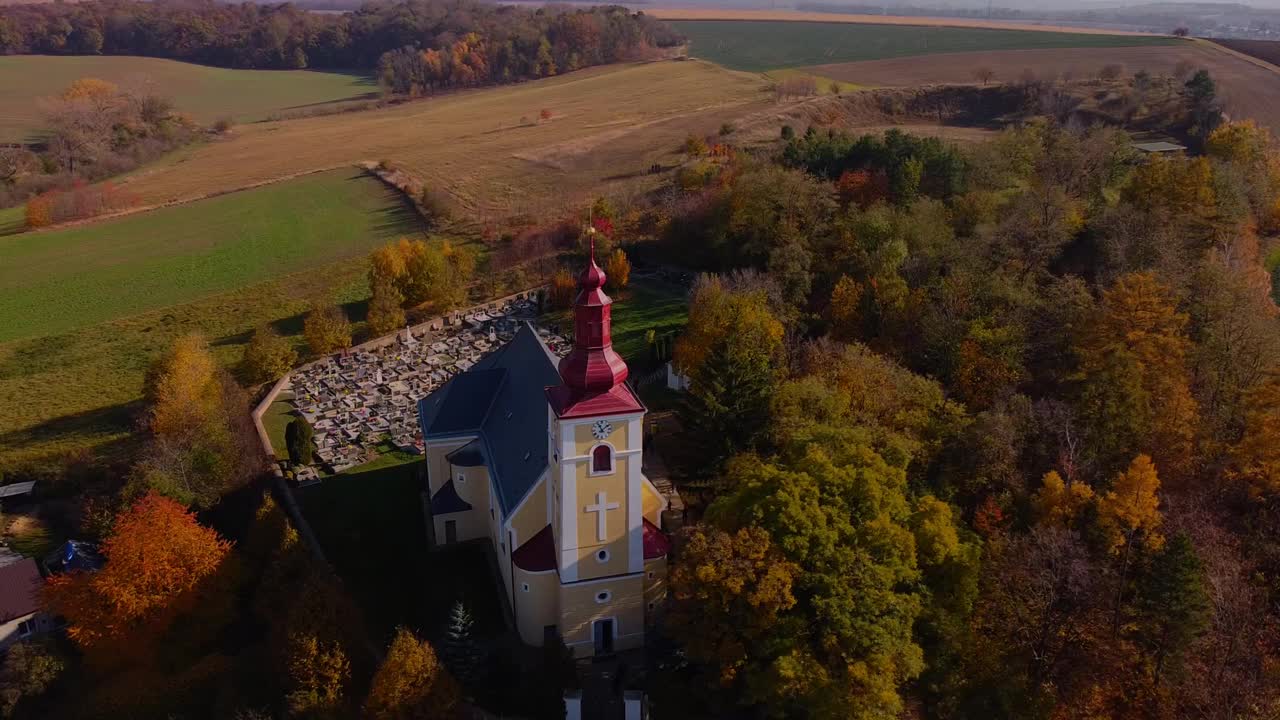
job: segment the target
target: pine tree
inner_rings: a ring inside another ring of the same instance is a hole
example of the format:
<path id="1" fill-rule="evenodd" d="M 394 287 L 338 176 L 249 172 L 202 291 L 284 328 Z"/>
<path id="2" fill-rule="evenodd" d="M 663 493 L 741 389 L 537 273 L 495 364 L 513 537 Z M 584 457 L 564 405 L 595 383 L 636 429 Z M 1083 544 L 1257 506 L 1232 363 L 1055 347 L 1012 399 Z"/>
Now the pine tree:
<path id="1" fill-rule="evenodd" d="M 1203 566 L 1190 539 L 1181 533 L 1172 538 L 1161 553 L 1157 554 L 1139 589 L 1136 605 L 1138 642 L 1146 649 L 1153 664 L 1151 669 L 1153 682 L 1158 686 L 1165 671 L 1177 668 L 1186 649 L 1208 627 L 1210 604 L 1207 593 Z"/>
<path id="2" fill-rule="evenodd" d="M 769 419 L 769 409 L 774 387 L 773 373 L 768 356 L 748 348 L 739 347 L 728 338 L 716 343 L 691 382 L 689 401 L 685 408 L 685 425 L 699 437 L 699 446 L 707 450 L 707 469 L 716 469 L 732 455 L 753 447 L 765 433 Z"/>
<path id="3" fill-rule="evenodd" d="M 462 601 L 456 601 L 452 608 L 441 653 L 447 667 L 462 686 L 468 688 L 473 687 L 479 666 L 480 654 L 473 636 L 474 620 Z"/>
<path id="4" fill-rule="evenodd" d="M 286 428 L 285 438 L 287 450 L 291 461 L 298 465 L 310 465 L 313 461 L 313 430 L 309 422 L 304 417 L 298 417 L 291 421 Z"/>

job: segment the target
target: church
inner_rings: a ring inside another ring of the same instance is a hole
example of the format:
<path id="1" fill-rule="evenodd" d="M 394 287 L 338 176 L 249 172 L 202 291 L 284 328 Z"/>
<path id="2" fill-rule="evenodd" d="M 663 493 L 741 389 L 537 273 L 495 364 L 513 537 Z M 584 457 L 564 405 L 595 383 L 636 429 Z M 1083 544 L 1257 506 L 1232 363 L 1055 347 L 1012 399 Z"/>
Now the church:
<path id="1" fill-rule="evenodd" d="M 432 528 L 437 546 L 486 538 L 492 542 L 517 629 L 524 643 L 538 646 L 557 636 L 580 658 L 643 646 L 646 628 L 663 599 L 670 541 L 659 528 L 666 501 L 642 471 L 644 405 L 626 381 L 629 369 L 611 345 L 611 299 L 603 290 L 607 277 L 595 261 L 593 248 L 574 302 L 574 347 L 559 361 L 527 323 L 512 340 L 420 401 L 417 409 L 425 445 Z"/>

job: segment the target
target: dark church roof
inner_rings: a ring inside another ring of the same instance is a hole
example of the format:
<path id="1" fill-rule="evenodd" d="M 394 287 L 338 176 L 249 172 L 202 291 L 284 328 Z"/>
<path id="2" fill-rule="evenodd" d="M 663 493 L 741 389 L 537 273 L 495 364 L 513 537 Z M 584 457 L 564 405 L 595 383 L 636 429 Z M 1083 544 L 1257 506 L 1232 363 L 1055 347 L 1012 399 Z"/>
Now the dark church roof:
<path id="1" fill-rule="evenodd" d="M 496 488 L 503 515 L 508 515 L 537 481 L 547 466 L 547 404 L 545 388 L 560 382 L 554 359 L 531 326 L 525 323 L 510 342 L 480 360 L 470 371 L 460 374 L 419 402 L 419 419 L 425 440 L 477 435 L 482 462 L 486 460 Z M 456 451 L 468 461 L 477 459 L 469 453 L 461 453 L 475 442 Z"/>
<path id="2" fill-rule="evenodd" d="M 452 478 L 450 478 L 431 499 L 431 511 L 433 515 L 470 511 L 473 506 L 464 500 L 458 495 Z"/>

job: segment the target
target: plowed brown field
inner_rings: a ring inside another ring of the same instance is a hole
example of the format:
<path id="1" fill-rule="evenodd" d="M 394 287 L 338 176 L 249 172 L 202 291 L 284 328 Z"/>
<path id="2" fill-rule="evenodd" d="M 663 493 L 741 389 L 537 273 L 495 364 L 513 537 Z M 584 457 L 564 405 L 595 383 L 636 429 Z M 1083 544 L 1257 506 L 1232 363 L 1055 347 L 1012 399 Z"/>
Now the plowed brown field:
<path id="1" fill-rule="evenodd" d="M 1280 74 L 1238 56 L 1205 44 L 1187 44 L 1167 47 L 1128 47 L 1097 49 L 1018 50 L 982 53 L 956 53 L 816 66 L 806 69 L 814 74 L 864 86 L 905 87 L 933 84 L 973 83 L 975 68 L 986 67 L 994 69 L 996 81 L 1017 81 L 1028 69 L 1040 78 L 1058 77 L 1068 74 L 1078 79 L 1094 76 L 1103 65 L 1120 63 L 1129 74 L 1145 69 L 1154 76 L 1171 75 L 1180 63 L 1186 62 L 1197 68 L 1206 68 L 1216 81 L 1227 112 L 1232 118 L 1252 118 L 1280 133 Z"/>
<path id="2" fill-rule="evenodd" d="M 1108 35 L 1136 35 L 1149 36 L 1153 34 L 1106 29 L 1088 28 L 1035 23 L 962 18 L 854 14 L 783 10 L 758 10 L 703 8 L 698 9 L 680 8 L 645 8 L 644 13 L 665 20 L 722 20 L 781 21 L 891 25 L 1026 30 Z"/>

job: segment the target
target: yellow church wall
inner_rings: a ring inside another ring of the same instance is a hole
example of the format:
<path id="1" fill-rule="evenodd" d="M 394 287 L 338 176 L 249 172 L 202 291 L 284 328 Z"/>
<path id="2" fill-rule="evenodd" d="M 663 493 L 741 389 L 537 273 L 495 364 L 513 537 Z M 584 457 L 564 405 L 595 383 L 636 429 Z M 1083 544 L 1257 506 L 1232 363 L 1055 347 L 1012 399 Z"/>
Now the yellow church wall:
<path id="1" fill-rule="evenodd" d="M 433 528 L 437 544 L 444 544 L 446 537 L 445 523 L 451 521 L 455 523 L 457 541 L 462 542 L 484 538 L 494 538 L 491 531 L 489 475 L 486 467 L 452 467 L 445 456 L 465 444 L 467 439 L 453 444 L 427 447 L 427 454 L 429 486 L 433 496 L 448 479 L 454 479 L 454 487 L 460 498 L 473 506 L 471 511 L 433 515 Z M 465 478 L 460 483 L 458 476 Z"/>
<path id="2" fill-rule="evenodd" d="M 646 604 L 646 610 L 648 604 L 653 604 L 656 610 L 660 610 L 665 600 L 667 592 L 667 562 L 665 557 L 645 561 L 644 588 L 644 597 Z"/>
<path id="3" fill-rule="evenodd" d="M 535 485 L 515 511 L 511 518 L 510 525 L 515 534 L 515 542 L 517 547 L 522 545 L 548 525 L 546 494 L 546 477 L 544 476 Z"/>
<path id="4" fill-rule="evenodd" d="M 544 628 L 549 625 L 557 625 L 560 619 L 559 606 L 559 577 L 554 571 L 535 573 L 526 572 L 517 567 L 514 571 L 515 592 L 514 596 L 517 625 L 522 641 L 527 645 L 542 646 L 544 637 Z M 529 586 L 527 591 L 523 588 Z"/>
<path id="5" fill-rule="evenodd" d="M 642 646 L 644 638 L 645 600 L 642 573 L 610 579 L 564 585 L 560 587 L 560 632 L 565 642 L 578 657 L 591 656 L 593 652 L 592 624 L 595 620 L 609 618 L 614 620 L 617 636 L 613 646 L 618 651 Z M 596 602 L 597 595 L 602 592 L 610 592 L 610 600 L 604 603 Z"/>
<path id="6" fill-rule="evenodd" d="M 662 499 L 654 487 L 648 482 L 642 483 L 642 511 L 644 518 L 661 529 L 661 521 Z"/>
<path id="7" fill-rule="evenodd" d="M 613 426 L 613 432 L 603 441 L 613 446 L 615 453 L 641 447 L 642 438 L 631 438 L 628 429 L 631 423 L 625 420 L 614 419 L 610 421 Z M 577 456 L 587 456 L 593 448 L 601 442 L 594 437 L 591 429 L 593 423 L 585 423 L 574 426 L 574 449 Z"/>
<path id="8" fill-rule="evenodd" d="M 578 581 L 628 573 L 627 485 L 629 469 L 627 462 L 615 462 L 615 472 L 608 475 L 591 476 L 588 465 L 584 462 L 577 465 L 576 472 L 578 528 Z M 604 493 L 605 503 L 618 503 L 619 507 L 606 512 L 606 541 L 599 541 L 597 512 L 586 512 L 585 507 L 596 504 L 599 493 Z M 608 559 L 604 562 L 598 561 L 597 554 L 600 550 L 608 551 Z"/>

